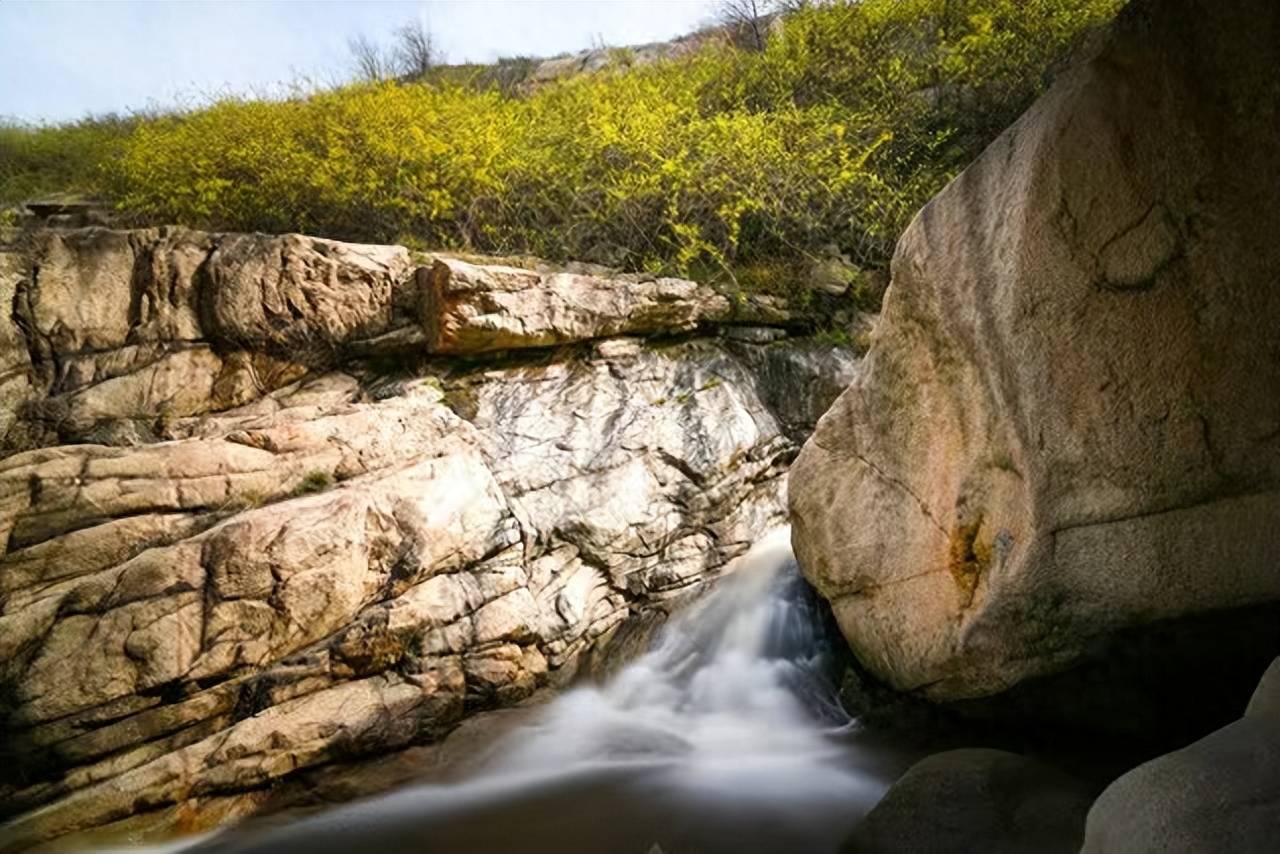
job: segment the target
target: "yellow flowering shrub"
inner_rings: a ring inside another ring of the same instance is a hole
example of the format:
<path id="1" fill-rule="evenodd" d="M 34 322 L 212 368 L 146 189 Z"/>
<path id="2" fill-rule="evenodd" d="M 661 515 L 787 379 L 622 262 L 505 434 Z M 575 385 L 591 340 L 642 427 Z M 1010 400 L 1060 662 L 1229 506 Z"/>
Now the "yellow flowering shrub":
<path id="1" fill-rule="evenodd" d="M 1049 72 L 1091 31 L 1113 16 L 1121 0 L 866 0 L 823 4 L 791 14 L 760 53 L 716 45 L 679 59 L 636 67 L 626 62 L 531 89 L 505 77 L 472 73 L 435 74 L 429 82 L 362 84 L 288 100 L 225 99 L 196 110 L 99 130 L 92 122 L 59 128 L 0 128 L 0 156 L 11 159 L 0 172 L 0 198 L 73 184 L 109 195 L 127 217 L 224 229 L 307 232 L 354 240 L 408 240 L 419 246 L 602 261 L 634 269 L 733 274 L 837 247 L 866 265 L 883 265 L 908 218 L 1024 108 L 1046 83 Z"/>

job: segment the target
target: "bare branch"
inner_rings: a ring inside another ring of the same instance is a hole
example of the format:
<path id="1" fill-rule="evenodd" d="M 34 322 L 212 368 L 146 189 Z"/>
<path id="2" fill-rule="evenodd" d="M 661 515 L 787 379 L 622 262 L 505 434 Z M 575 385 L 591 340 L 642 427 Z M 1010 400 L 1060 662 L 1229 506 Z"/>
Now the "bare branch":
<path id="1" fill-rule="evenodd" d="M 395 31 L 396 45 L 394 50 L 395 66 L 396 70 L 401 76 L 415 78 L 425 76 L 438 62 L 438 54 L 432 33 L 418 19 L 404 23 Z"/>
<path id="2" fill-rule="evenodd" d="M 360 34 L 349 38 L 347 42 L 358 79 L 374 82 L 386 79 L 390 76 L 390 70 L 389 63 L 382 50 L 379 46 L 364 35 Z"/>
<path id="3" fill-rule="evenodd" d="M 767 40 L 768 22 L 773 0 L 719 0 L 716 11 L 716 20 L 729 31 L 732 38 L 740 47 L 760 51 L 764 49 Z"/>

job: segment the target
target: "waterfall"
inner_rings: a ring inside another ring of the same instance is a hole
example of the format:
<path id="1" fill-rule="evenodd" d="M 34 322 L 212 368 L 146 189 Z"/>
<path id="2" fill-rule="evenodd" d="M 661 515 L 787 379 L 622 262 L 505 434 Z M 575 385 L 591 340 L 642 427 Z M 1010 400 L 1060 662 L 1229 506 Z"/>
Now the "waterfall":
<path id="1" fill-rule="evenodd" d="M 835 699 L 828 621 L 795 567 L 787 529 L 765 536 L 711 592 L 670 619 L 651 649 L 603 684 L 574 688 L 538 709 L 531 721 L 504 734 L 469 778 L 453 783 L 414 786 L 278 827 L 219 835 L 199 846 L 214 851 L 295 852 L 310 854 L 366 849 L 384 852 L 481 852 L 520 851 L 593 852 L 835 851 L 843 835 L 883 792 L 888 774 L 877 773 L 875 758 L 850 747 L 850 722 Z"/>
<path id="2" fill-rule="evenodd" d="M 816 758 L 837 749 L 822 728 L 849 722 L 834 700 L 823 620 L 814 597 L 795 571 L 787 528 L 764 537 L 714 591 L 669 621 L 653 649 L 620 671 L 608 684 L 571 691 L 551 704 L 543 718 L 528 731 L 511 736 L 511 749 L 487 773 L 530 772 L 550 767 L 666 760 L 706 774 L 732 773 L 745 763 L 794 762 L 797 756 Z"/>

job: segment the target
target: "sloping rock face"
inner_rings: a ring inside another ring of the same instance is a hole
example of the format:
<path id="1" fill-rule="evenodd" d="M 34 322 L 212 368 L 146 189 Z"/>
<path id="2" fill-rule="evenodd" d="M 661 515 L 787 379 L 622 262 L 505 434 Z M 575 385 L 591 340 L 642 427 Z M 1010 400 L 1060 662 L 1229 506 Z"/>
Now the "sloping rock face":
<path id="1" fill-rule="evenodd" d="M 1119 630 L 1280 599 L 1280 264 L 1280 147 L 1277 142 L 1280 9 L 1266 0 L 1226 4 L 1197 0 L 1133 3 L 1098 56 L 1059 79 L 1049 93 L 920 213 L 899 244 L 883 317 L 859 376 L 821 421 L 793 468 L 791 498 L 795 550 L 806 576 L 831 600 L 844 633 L 863 664 L 894 687 L 941 700 L 987 696 L 1083 660 Z"/>
<path id="2" fill-rule="evenodd" d="M 853 375 L 853 355 L 812 341 L 756 343 L 720 338 L 569 340 L 568 346 L 485 363 L 425 357 L 422 278 L 402 248 L 353 246 L 295 236 L 209 235 L 178 229 L 47 232 L 0 270 L 16 299 L 18 322 L 0 337 L 6 395 L 23 402 L 9 422 L 10 443 L 28 448 L 0 460 L 0 713 L 4 732 L 0 800 L 12 821 L 0 829 L 0 848 L 23 847 L 151 813 L 179 811 L 187 828 L 206 827 L 228 813 L 202 807 L 265 789 L 297 771 L 439 737 L 473 711 L 519 702 L 539 687 L 563 685 L 629 627 L 651 623 L 714 578 L 764 530 L 785 518 L 785 471 L 815 416 Z M 626 327 L 617 322 L 579 329 L 581 339 Z M 793 382 L 818 390 L 788 403 Z M 480 279 L 508 275 L 501 269 L 473 268 Z"/>

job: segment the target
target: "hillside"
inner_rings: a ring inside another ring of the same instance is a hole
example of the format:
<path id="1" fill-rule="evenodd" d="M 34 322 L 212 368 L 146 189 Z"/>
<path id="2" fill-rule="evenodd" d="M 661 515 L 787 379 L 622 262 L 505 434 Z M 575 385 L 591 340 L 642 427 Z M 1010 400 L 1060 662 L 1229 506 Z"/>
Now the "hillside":
<path id="1" fill-rule="evenodd" d="M 227 98 L 187 113 L 89 119 L 73 125 L 0 129 L 0 199 L 10 204 L 51 191 L 75 191 L 110 199 L 124 225 L 176 222 L 217 230 L 297 231 L 340 239 L 401 242 L 414 247 L 587 260 L 623 268 L 717 279 L 742 290 L 805 288 L 807 269 L 793 260 L 844 254 L 863 267 L 884 268 L 896 239 L 915 211 L 987 145 L 1043 89 L 1059 64 L 1116 11 L 1120 0 L 868 0 L 825 4 L 796 11 L 773 24 L 764 50 L 746 50 L 717 39 L 694 40 L 671 50 L 611 51 L 607 62 L 590 53 L 524 69 L 539 85 L 504 85 L 502 74 L 454 68 L 423 81 L 361 84 L 280 101 Z"/>

